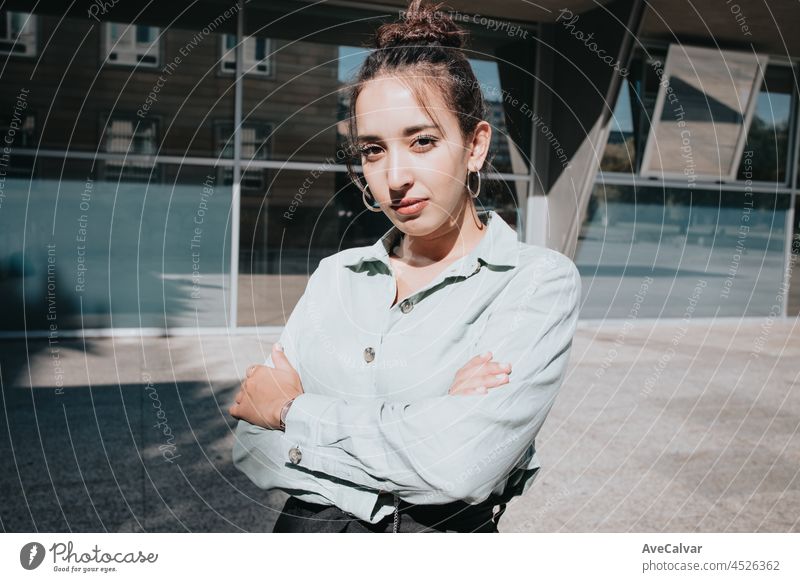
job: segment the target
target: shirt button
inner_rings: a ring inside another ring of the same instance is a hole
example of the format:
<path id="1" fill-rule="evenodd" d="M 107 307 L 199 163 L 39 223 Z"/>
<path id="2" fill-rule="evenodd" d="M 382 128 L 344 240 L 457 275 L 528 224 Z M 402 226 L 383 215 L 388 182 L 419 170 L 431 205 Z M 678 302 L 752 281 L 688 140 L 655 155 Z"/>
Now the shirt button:
<path id="1" fill-rule="evenodd" d="M 402 312 L 405 313 L 409 313 L 413 308 L 413 303 L 408 300 L 404 300 L 401 304 L 400 307 Z"/>
<path id="2" fill-rule="evenodd" d="M 364 357 L 365 361 L 369 363 L 373 361 L 375 356 L 375 350 L 371 347 L 367 347 L 364 351 Z"/>
<path id="3" fill-rule="evenodd" d="M 302 453 L 298 447 L 292 447 L 289 452 L 289 459 L 292 464 L 299 464 L 302 458 Z"/>

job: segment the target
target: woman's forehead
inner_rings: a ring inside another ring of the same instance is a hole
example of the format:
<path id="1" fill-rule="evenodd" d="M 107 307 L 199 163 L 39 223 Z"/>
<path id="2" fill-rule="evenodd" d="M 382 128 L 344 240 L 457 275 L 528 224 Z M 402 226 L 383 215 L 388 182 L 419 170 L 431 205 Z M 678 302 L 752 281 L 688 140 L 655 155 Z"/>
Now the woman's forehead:
<path id="1" fill-rule="evenodd" d="M 402 136 L 408 128 L 418 128 L 434 126 L 438 123 L 444 125 L 445 132 L 450 121 L 456 122 L 455 118 L 448 120 L 446 114 L 450 111 L 445 106 L 438 91 L 433 91 L 427 86 L 420 86 L 427 110 L 418 101 L 413 88 L 396 77 L 381 77 L 369 81 L 365 84 L 357 99 L 355 111 L 359 137 L 363 135 L 388 136 Z M 436 120 L 431 118 L 431 114 L 436 115 Z"/>

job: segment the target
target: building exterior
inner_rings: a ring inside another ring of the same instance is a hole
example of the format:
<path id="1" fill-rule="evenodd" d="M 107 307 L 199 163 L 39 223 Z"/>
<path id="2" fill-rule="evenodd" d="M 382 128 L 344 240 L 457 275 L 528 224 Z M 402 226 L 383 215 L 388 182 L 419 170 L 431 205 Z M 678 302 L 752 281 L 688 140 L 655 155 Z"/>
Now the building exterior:
<path id="1" fill-rule="evenodd" d="M 343 142 L 348 82 L 368 52 L 368 37 L 381 22 L 396 18 L 405 3 L 204 0 L 140 5 L 94 0 L 65 7 L 58 2 L 7 2 L 0 13 L 0 285 L 7 306 L 0 317 L 0 332 L 6 336 L 95 333 L 210 333 L 282 326 L 320 259 L 346 247 L 370 244 L 391 225 L 386 217 L 367 212 L 345 172 Z M 473 1 L 451 2 L 453 13 L 471 33 L 470 57 L 490 106 L 495 157 L 480 200 L 516 227 L 522 240 L 555 248 L 574 259 L 584 278 L 581 318 L 794 317 L 800 313 L 800 276 L 791 277 L 800 251 L 799 213 L 795 212 L 798 184 L 798 64 L 800 45 L 786 30 L 800 15 L 797 2 L 718 2 L 697 6 L 684 1 L 540 2 L 535 5 L 505 0 L 485 6 Z"/>

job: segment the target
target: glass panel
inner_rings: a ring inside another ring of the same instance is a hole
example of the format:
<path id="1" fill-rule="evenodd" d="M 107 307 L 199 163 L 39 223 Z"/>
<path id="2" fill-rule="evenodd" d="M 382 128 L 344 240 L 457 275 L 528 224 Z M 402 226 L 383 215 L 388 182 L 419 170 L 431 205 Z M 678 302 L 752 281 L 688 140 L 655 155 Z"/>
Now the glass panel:
<path id="1" fill-rule="evenodd" d="M 629 173 L 638 172 L 641 162 L 660 85 L 659 70 L 663 70 L 665 53 L 650 49 L 646 55 L 636 52 L 629 68 L 630 74 L 623 80 L 611 123 L 609 140 L 601 162 L 601 170 L 605 172 L 616 172 Z"/>
<path id="2" fill-rule="evenodd" d="M 372 243 L 391 226 L 383 214 L 371 214 L 362 206 L 356 190 L 344 173 L 326 171 L 325 165 L 320 163 L 320 169 L 312 172 L 290 171 L 275 172 L 265 191 L 242 191 L 241 202 L 238 320 L 239 326 L 283 326 L 305 287 L 308 277 L 316 268 L 320 260 L 345 248 Z"/>
<path id="3" fill-rule="evenodd" d="M 601 170 L 605 172 L 618 172 L 633 173 L 636 163 L 636 151 L 637 137 L 634 131 L 633 114 L 634 109 L 632 108 L 630 83 L 625 79 L 621 85 L 620 93 L 615 108 L 608 140 L 601 163 Z"/>
<path id="4" fill-rule="evenodd" d="M 268 39 L 260 38 L 255 38 L 253 39 L 249 38 L 244 42 L 250 41 L 255 43 L 255 61 L 259 62 L 265 59 L 267 55 L 266 44 Z"/>
<path id="5" fill-rule="evenodd" d="M 245 75 L 258 75 L 270 77 L 272 70 L 272 61 L 270 39 L 262 37 L 247 36 L 244 40 L 242 49 L 243 55 L 243 71 Z M 227 34 L 223 37 L 220 70 L 224 73 L 235 73 L 236 68 L 235 59 L 236 36 L 232 34 Z"/>
<path id="6" fill-rule="evenodd" d="M 791 67 L 772 65 L 767 67 L 737 174 L 737 180 L 767 181 L 785 185 L 793 79 Z M 611 124 L 609 139 L 601 163 L 601 171 L 608 172 L 634 173 L 639 167 L 659 86 L 657 69 L 663 66 L 664 55 L 652 51 L 647 63 L 642 63 L 642 54 L 635 55 L 630 68 L 630 73 L 622 83 Z"/>
<path id="7" fill-rule="evenodd" d="M 689 317 L 758 316 L 769 314 L 783 281 L 786 215 L 790 196 L 759 193 L 620 186 L 596 184 L 581 234 L 575 261 L 583 277 L 582 318 L 627 318 L 633 312 L 636 317 Z"/>
<path id="8" fill-rule="evenodd" d="M 28 13 L 0 10 L 0 55 L 31 56 L 35 55 L 37 51 L 37 17 Z"/>
<path id="9" fill-rule="evenodd" d="M 469 59 L 481 87 L 489 112 L 489 122 L 492 127 L 492 137 L 490 147 L 494 155 L 490 166 L 486 166 L 487 170 L 493 169 L 501 173 L 524 173 L 528 172 L 527 161 L 520 152 L 528 150 L 519 148 L 506 125 L 506 113 L 504 105 L 504 95 L 500 79 L 500 72 L 497 62 L 485 60 Z"/>
<path id="10" fill-rule="evenodd" d="M 641 175 L 646 176 L 717 180 L 734 179 L 741 154 L 741 147 L 755 95 L 761 84 L 762 69 L 766 67 L 766 57 L 751 53 L 686 46 L 670 45 L 664 74 L 667 82 L 662 85 L 642 164 Z"/>
<path id="11" fill-rule="evenodd" d="M 34 179 L 6 178 L 0 224 L 0 294 L 4 299 L 4 308 L 0 313 L 0 330 L 42 330 L 117 327 L 186 327 L 225 326 L 229 307 L 230 239 L 229 219 L 231 188 L 215 184 L 214 168 L 160 164 L 153 169 L 149 182 L 112 181 L 102 178 L 103 168 L 92 168 L 91 161 L 38 158 Z"/>
<path id="12" fill-rule="evenodd" d="M 310 273 L 314 271 L 321 259 L 348 248 L 371 245 L 393 225 L 384 213 L 371 213 L 364 206 L 360 192 L 345 173 L 327 171 L 323 163 L 313 172 L 291 171 L 273 171 L 274 179 L 270 177 L 266 193 L 257 191 L 242 192 L 241 207 L 238 321 L 239 326 L 282 326 L 304 289 Z M 478 207 L 495 209 L 511 226 L 518 226 L 517 199 L 525 195 L 527 182 L 483 182 Z"/>
<path id="13" fill-rule="evenodd" d="M 787 314 L 791 317 L 800 316 L 800 209 L 797 208 L 798 200 L 795 198 L 793 233 L 790 258 L 789 289 L 789 296 L 787 308 Z"/>
<path id="14" fill-rule="evenodd" d="M 265 59 L 273 71 L 271 79 L 248 74 L 244 80 L 244 118 L 249 121 L 268 123 L 274 127 L 272 159 L 288 159 L 292 161 L 318 161 L 334 154 L 344 132 L 348 106 L 345 86 L 353 79 L 369 50 L 360 46 L 363 37 L 359 34 L 325 34 L 344 10 L 329 11 L 325 17 L 319 15 L 320 28 L 313 28 L 314 18 L 306 22 L 282 21 L 286 29 L 309 26 L 309 31 L 297 29 L 296 33 L 310 35 L 301 41 L 288 37 L 289 33 L 269 25 L 268 7 L 247 9 L 246 34 L 271 34 L 264 50 L 273 57 Z M 493 165 L 498 172 L 528 174 L 530 170 L 528 163 L 531 119 L 521 110 L 521 104 L 531 106 L 533 92 L 532 65 L 535 47 L 532 36 L 496 39 L 486 44 L 484 28 L 477 27 L 473 33 L 473 52 L 481 57 L 470 59 L 489 105 L 489 121 L 493 127 Z M 367 18 L 376 14 L 365 11 L 359 15 L 362 25 L 378 26 Z"/>
<path id="15" fill-rule="evenodd" d="M 745 146 L 745 153 L 739 168 L 738 179 L 775 182 L 785 184 L 787 180 L 787 159 L 790 113 L 793 84 L 792 68 L 783 66 L 772 66 L 767 68 L 761 90 L 759 94 L 754 115 Z M 745 161 L 749 151 L 750 162 Z"/>
<path id="16" fill-rule="evenodd" d="M 103 27 L 105 36 L 103 57 L 107 60 L 104 64 L 150 67 L 158 66 L 160 59 L 160 43 L 158 37 L 158 28 L 141 25 L 117 23 L 105 23 Z"/>
<path id="17" fill-rule="evenodd" d="M 141 26 L 136 26 L 136 42 L 145 45 L 147 45 L 153 42 L 157 38 L 158 34 L 158 29 L 153 27 Z"/>
<path id="18" fill-rule="evenodd" d="M 220 47 L 225 26 L 235 26 L 235 15 L 220 23 L 208 34 L 210 20 L 201 20 L 194 29 L 187 24 L 161 28 L 160 51 L 152 50 L 148 54 L 161 56 L 158 67 L 131 66 L 123 68 L 103 65 L 105 25 L 97 26 L 92 18 L 67 18 L 59 24 L 60 16 L 40 14 L 38 18 L 42 29 L 48 31 L 48 45 L 37 61 L 30 59 L 11 59 L 3 72 L 4 87 L 30 87 L 29 80 L 34 73 L 36 77 L 56 81 L 37 85 L 30 93 L 27 111 L 40 119 L 41 149 L 105 152 L 106 136 L 116 130 L 107 126 L 109 120 L 125 118 L 150 127 L 157 126 L 159 135 L 153 150 L 161 155 L 216 158 L 215 123 L 219 121 L 232 122 L 234 111 L 233 77 L 218 75 Z M 0 106 L 6 112 L 13 106 L 14 96 L 6 92 L 0 98 Z M 152 33 L 158 23 L 145 23 L 134 30 L 148 30 L 148 42 L 156 38 Z M 137 51 L 136 42 L 123 46 L 124 38 L 117 47 L 121 51 Z M 110 25 L 121 34 L 129 25 Z M 132 42 L 138 33 L 129 27 Z"/>

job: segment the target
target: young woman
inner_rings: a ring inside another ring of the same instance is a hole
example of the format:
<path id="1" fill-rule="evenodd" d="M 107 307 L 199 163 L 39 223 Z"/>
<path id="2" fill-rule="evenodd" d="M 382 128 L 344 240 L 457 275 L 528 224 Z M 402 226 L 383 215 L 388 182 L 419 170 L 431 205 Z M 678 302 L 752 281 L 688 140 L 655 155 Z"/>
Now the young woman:
<path id="1" fill-rule="evenodd" d="M 476 209 L 492 131 L 479 85 L 462 49 L 465 34 L 451 19 L 414 1 L 400 21 L 379 28 L 374 51 L 363 64 L 351 95 L 350 138 L 360 152 L 365 184 L 351 171 L 369 210 L 386 213 L 394 226 L 373 245 L 346 250 L 320 261 L 265 366 L 251 365 L 229 412 L 239 420 L 233 452 L 234 465 L 263 489 L 280 489 L 291 494 L 272 531 L 495 531 L 507 500 L 528 490 L 539 468 L 534 441 L 562 383 L 576 326 L 580 293 L 580 277 L 572 261 L 556 251 L 519 242 L 516 232 L 495 212 Z"/>

